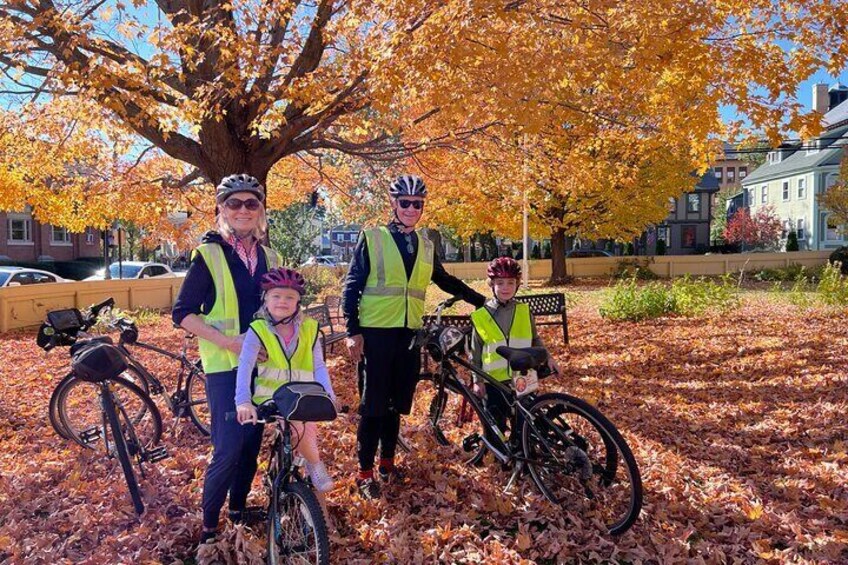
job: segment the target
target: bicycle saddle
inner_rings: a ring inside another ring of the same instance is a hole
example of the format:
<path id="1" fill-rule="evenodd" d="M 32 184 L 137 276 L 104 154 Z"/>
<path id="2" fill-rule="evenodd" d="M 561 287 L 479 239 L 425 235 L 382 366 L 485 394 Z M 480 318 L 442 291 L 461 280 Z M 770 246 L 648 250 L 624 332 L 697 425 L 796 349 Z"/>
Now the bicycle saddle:
<path id="1" fill-rule="evenodd" d="M 525 371 L 539 368 L 547 364 L 548 356 L 546 349 L 542 347 L 514 348 L 503 346 L 499 346 L 495 351 L 507 360 L 511 369 L 515 371 Z"/>

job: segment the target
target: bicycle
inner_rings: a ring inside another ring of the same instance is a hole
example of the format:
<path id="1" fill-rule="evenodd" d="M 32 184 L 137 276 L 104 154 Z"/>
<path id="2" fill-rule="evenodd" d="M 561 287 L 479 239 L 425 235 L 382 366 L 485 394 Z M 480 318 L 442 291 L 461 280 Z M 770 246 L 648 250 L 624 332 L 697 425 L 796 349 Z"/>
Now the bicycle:
<path id="1" fill-rule="evenodd" d="M 118 348 L 128 360 L 128 367 L 122 376 L 144 391 L 146 395 L 159 394 L 175 419 L 188 417 L 201 433 L 208 436 L 210 432 L 210 417 L 205 396 L 205 375 L 199 360 L 193 361 L 187 357 L 188 345 L 193 336 L 186 332 L 181 351 L 178 355 L 152 345 L 138 341 L 138 329 L 134 322 L 121 318 L 108 323 L 108 327 L 120 330 Z M 56 386 L 50 400 L 49 413 L 51 424 L 59 435 L 88 447 L 99 438 L 96 423 L 90 422 L 92 412 L 85 402 L 92 397 L 88 384 L 75 378 L 70 372 Z M 97 323 L 103 311 L 111 308 L 115 304 L 112 298 L 93 306 L 84 317 L 77 309 L 60 310 L 48 313 L 48 319 L 42 327 L 38 339 L 39 345 L 47 351 L 58 345 L 72 345 L 79 337 L 90 338 L 87 331 Z M 180 363 L 175 392 L 169 395 L 163 384 L 134 357 L 128 346 L 149 350 Z"/>
<path id="2" fill-rule="evenodd" d="M 79 341 L 69 350 L 73 357 L 72 372 L 76 379 L 90 383 L 97 387 L 100 404 L 100 413 L 104 446 L 107 457 L 116 457 L 121 465 L 135 511 L 140 516 L 144 511 L 144 505 L 136 476 L 133 467 L 133 459 L 138 466 L 140 473 L 144 478 L 143 462 L 153 463 L 168 457 L 165 446 L 153 447 L 161 435 L 161 419 L 155 405 L 140 388 L 119 376 L 127 367 L 126 359 L 115 346 L 101 339 Z M 114 392 L 117 384 L 145 405 L 145 416 L 152 429 L 139 431 L 138 423 L 131 417 L 123 399 Z M 143 431 L 149 432 L 149 438 Z"/>
<path id="3" fill-rule="evenodd" d="M 419 331 L 413 346 L 424 346 L 437 366 L 434 372 L 423 377 L 431 379 L 436 389 L 427 418 L 437 442 L 443 445 L 461 445 L 464 452 L 469 453 L 468 464 L 479 464 L 487 452 L 513 472 L 505 489 L 508 490 L 526 468 L 542 496 L 556 505 L 578 506 L 587 513 L 599 514 L 610 534 L 619 535 L 631 527 L 641 512 L 642 500 L 641 476 L 635 459 L 626 441 L 612 423 L 594 406 L 576 397 L 561 393 L 536 394 L 538 379 L 548 376 L 546 350 L 542 348 L 523 348 L 497 347 L 497 353 L 506 359 L 513 374 L 512 381 L 501 382 L 464 359 L 471 329 L 446 326 L 441 322 L 441 311 L 458 300 L 454 297 L 441 303 L 436 309 L 434 321 Z M 509 438 L 482 401 L 458 375 L 456 366 L 465 369 L 476 378 L 495 387 L 507 400 L 511 408 Z"/>
<path id="4" fill-rule="evenodd" d="M 298 442 L 292 443 L 292 430 L 291 421 L 329 421 L 335 419 L 336 412 L 332 402 L 320 384 L 308 382 L 290 382 L 278 388 L 272 398 L 257 407 L 258 423 L 274 423 L 274 434 L 263 481 L 268 494 L 267 525 L 268 551 L 267 562 L 271 565 L 294 562 L 308 562 L 324 565 L 329 563 L 329 536 L 325 517 L 320 503 L 308 479 L 304 479 L 301 473 L 302 458 L 293 456 Z M 236 418 L 235 411 L 225 414 L 227 421 Z"/>

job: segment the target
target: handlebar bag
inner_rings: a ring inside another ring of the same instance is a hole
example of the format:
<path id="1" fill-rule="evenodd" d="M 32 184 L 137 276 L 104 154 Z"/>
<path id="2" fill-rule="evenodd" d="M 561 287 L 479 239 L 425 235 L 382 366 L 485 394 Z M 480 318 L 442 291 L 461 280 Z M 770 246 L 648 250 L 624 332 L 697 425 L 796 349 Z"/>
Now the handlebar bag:
<path id="1" fill-rule="evenodd" d="M 273 399 L 279 414 L 287 420 L 308 422 L 327 421 L 334 420 L 337 416 L 335 407 L 330 396 L 319 382 L 291 382 L 282 385 L 273 393 Z"/>
<path id="2" fill-rule="evenodd" d="M 51 326 L 58 332 L 74 332 L 80 330 L 83 326 L 84 321 L 79 309 L 70 309 L 56 310 L 47 313 L 47 323 Z"/>

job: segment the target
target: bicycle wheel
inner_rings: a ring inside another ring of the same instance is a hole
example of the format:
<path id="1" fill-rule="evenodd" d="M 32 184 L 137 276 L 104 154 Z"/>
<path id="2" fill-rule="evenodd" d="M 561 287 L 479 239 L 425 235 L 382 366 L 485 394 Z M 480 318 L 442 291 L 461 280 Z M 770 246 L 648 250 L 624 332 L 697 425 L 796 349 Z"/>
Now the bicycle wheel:
<path id="1" fill-rule="evenodd" d="M 531 418 L 524 421 L 522 428 L 522 445 L 532 479 L 545 497 L 555 504 L 568 504 L 569 508 L 579 513 L 602 521 L 611 534 L 618 535 L 628 530 L 638 517 L 642 507 L 642 486 L 640 474 L 634 457 L 627 443 L 612 423 L 595 408 L 583 400 L 563 394 L 548 394 L 537 397 L 530 408 Z"/>
<path id="2" fill-rule="evenodd" d="M 204 436 L 211 436 L 211 413 L 208 405 L 206 391 L 206 375 L 199 369 L 191 371 L 188 376 L 186 382 L 186 399 L 189 417 L 194 425 L 199 429 Z"/>
<path id="3" fill-rule="evenodd" d="M 447 446 L 452 445 L 461 447 L 467 455 L 465 462 L 469 464 L 475 464 L 480 461 L 485 454 L 486 450 L 485 445 L 478 439 L 483 437 L 485 429 L 470 399 L 460 391 L 446 386 L 441 392 L 437 389 L 430 402 L 428 413 L 428 419 L 431 425 L 437 442 L 442 445 Z M 455 372 L 451 369 L 445 369 L 451 372 L 455 377 Z"/>
<path id="4" fill-rule="evenodd" d="M 329 539 L 324 515 L 314 492 L 303 482 L 296 481 L 284 485 L 281 490 L 275 490 L 272 494 L 272 499 L 269 504 L 268 521 L 268 563 L 272 565 L 295 563 L 307 563 L 324 565 L 329 563 Z"/>
<path id="5" fill-rule="evenodd" d="M 118 403 L 119 401 L 113 396 L 111 388 L 112 382 L 107 381 L 103 395 L 103 409 L 106 413 L 111 435 L 107 431 L 106 443 L 114 445 L 114 451 L 120 463 L 136 513 L 140 516 L 144 511 L 144 505 L 138 483 L 134 472 L 132 458 L 138 458 L 138 446 L 133 444 L 136 440 L 128 442 L 124 434 L 129 432 L 130 438 L 134 437 L 132 425 Z"/>
<path id="6" fill-rule="evenodd" d="M 72 440 L 71 436 L 62 423 L 59 413 L 59 400 L 62 390 L 68 385 L 68 381 L 75 378 L 72 372 L 63 377 L 54 389 L 49 402 L 49 420 L 55 432 L 62 438 Z M 96 394 L 95 390 L 92 394 Z"/>
<path id="7" fill-rule="evenodd" d="M 99 386 L 73 377 L 68 381 L 59 394 L 57 405 L 60 422 L 71 439 L 81 446 L 94 449 L 102 439 L 104 434 L 99 399 L 96 395 L 92 398 L 93 387 Z M 121 377 L 110 379 L 110 386 L 117 405 L 126 413 L 129 420 L 135 428 L 143 448 L 148 448 L 158 443 L 162 432 L 161 416 L 157 407 L 144 390 L 132 382 Z"/>

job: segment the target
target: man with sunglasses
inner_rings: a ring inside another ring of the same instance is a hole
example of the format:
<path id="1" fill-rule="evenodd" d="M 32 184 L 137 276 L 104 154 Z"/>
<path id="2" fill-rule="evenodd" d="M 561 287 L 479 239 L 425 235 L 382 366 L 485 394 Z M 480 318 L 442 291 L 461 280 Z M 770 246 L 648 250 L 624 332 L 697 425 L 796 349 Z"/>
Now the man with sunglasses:
<path id="1" fill-rule="evenodd" d="M 261 517 L 259 513 L 246 508 L 246 501 L 257 466 L 257 457 L 261 446 L 262 426 L 242 426 L 234 419 L 226 419 L 227 412 L 235 413 L 235 394 L 238 359 L 244 336 L 262 303 L 261 280 L 264 274 L 280 265 L 280 258 L 276 252 L 260 244 L 268 230 L 263 202 L 265 197 L 264 189 L 255 177 L 244 174 L 226 176 L 217 187 L 216 202 L 218 207 L 217 230 L 208 232 L 192 255 L 192 260 L 172 313 L 173 321 L 188 331 L 198 336 L 201 361 L 207 377 L 206 390 L 211 416 L 211 433 L 213 456 L 205 475 L 202 500 L 203 518 L 202 543 L 214 542 L 221 509 L 229 493 L 229 518 L 235 522 L 248 522 Z"/>
<path id="2" fill-rule="evenodd" d="M 396 179 L 389 188 L 392 219 L 388 225 L 363 230 L 354 251 L 343 293 L 343 307 L 348 333 L 347 345 L 353 359 L 360 363 L 362 382 L 359 412 L 358 445 L 359 473 L 356 480 L 361 495 L 369 500 L 380 496 L 380 488 L 373 474 L 374 460 L 379 446 L 380 454 L 378 473 L 385 484 L 403 478 L 394 463 L 401 415 L 409 414 L 420 372 L 420 350 L 411 346 L 417 328 L 422 328 L 426 290 L 431 281 L 448 294 L 457 296 L 479 308 L 485 303 L 486 298 L 446 272 L 438 257 L 433 232 L 415 228 L 423 213 L 427 189 L 422 179 L 416 176 L 404 175 Z"/>

